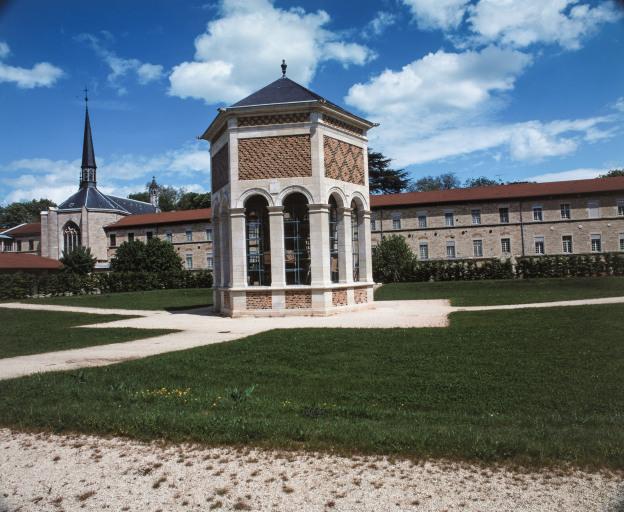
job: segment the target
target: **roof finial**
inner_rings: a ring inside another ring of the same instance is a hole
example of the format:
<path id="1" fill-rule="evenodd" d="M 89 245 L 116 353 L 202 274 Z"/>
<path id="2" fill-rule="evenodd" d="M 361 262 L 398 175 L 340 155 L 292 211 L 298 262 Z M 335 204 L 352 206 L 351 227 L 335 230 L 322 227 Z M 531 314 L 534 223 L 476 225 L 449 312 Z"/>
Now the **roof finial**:
<path id="1" fill-rule="evenodd" d="M 88 89 L 86 85 L 84 90 L 85 96 L 84 98 L 85 102 L 85 106 L 88 107 Z"/>
<path id="2" fill-rule="evenodd" d="M 282 78 L 285 78 L 286 74 L 287 65 L 285 59 L 283 59 L 282 62 L 281 66 L 282 74 Z"/>

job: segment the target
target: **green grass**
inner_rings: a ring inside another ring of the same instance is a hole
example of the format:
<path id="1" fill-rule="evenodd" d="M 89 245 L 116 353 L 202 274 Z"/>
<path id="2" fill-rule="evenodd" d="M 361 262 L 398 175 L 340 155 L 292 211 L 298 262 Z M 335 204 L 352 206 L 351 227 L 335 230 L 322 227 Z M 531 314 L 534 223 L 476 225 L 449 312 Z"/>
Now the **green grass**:
<path id="1" fill-rule="evenodd" d="M 0 309 L 0 324 L 2 328 L 2 334 L 0 338 L 0 358 L 11 357 L 113 343 L 117 343 L 159 335 L 174 331 L 155 329 L 139 329 L 117 328 L 98 329 L 92 328 L 72 328 L 76 326 L 120 320 L 127 317 L 111 315 L 94 315 L 75 313 Z"/>
<path id="2" fill-rule="evenodd" d="M 230 342 L 99 368 L 44 374 L 0 383 L 0 424 L 7 427 L 61 432 L 74 431 L 221 444 L 246 444 L 280 448 L 299 448 L 401 455 L 415 458 L 434 457 L 540 465 L 568 463 L 601 467 L 624 468 L 624 381 L 623 304 L 561 308 L 453 314 L 449 329 L 321 329 L 277 330 Z M 241 393 L 255 384 L 254 392 Z"/>
<path id="3" fill-rule="evenodd" d="M 135 292 L 126 292 L 109 294 L 60 297 L 54 297 L 21 301 L 31 303 L 89 307 L 106 308 L 153 310 L 176 310 L 187 309 L 205 306 L 212 304 L 212 289 L 168 289 L 166 290 L 158 290 Z"/>
<path id="4" fill-rule="evenodd" d="M 624 277 L 595 277 L 593 278 L 560 278 L 513 280 L 496 280 L 439 282 L 396 283 L 384 285 L 376 291 L 375 300 L 407 300 L 450 299 L 453 306 L 466 306 L 511 304 L 597 298 L 603 297 L 624 296 Z"/>

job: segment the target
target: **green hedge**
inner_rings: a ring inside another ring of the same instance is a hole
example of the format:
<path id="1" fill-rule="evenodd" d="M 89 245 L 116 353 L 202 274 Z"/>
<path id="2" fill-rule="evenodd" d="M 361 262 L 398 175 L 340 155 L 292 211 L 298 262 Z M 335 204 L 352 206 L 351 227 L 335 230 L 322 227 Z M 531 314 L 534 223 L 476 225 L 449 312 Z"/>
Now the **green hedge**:
<path id="1" fill-rule="evenodd" d="M 416 261 L 413 263 L 412 270 L 411 281 L 440 281 L 463 280 L 502 279 L 510 279 L 514 277 L 514 271 L 511 260 L 487 259 L 467 260 L 448 260 Z"/>
<path id="2" fill-rule="evenodd" d="M 24 273 L 3 274 L 0 290 L 0 299 L 22 299 L 35 295 L 55 296 L 121 292 L 179 288 L 211 288 L 213 283 L 212 273 L 208 271 L 181 271 L 170 273 L 127 272 L 111 272 L 82 275 L 66 272 L 53 273 L 42 275 L 36 275 Z"/>
<path id="3" fill-rule="evenodd" d="M 516 276 L 522 278 L 551 277 L 578 277 L 601 276 L 624 276 L 624 253 L 601 253 L 598 254 L 560 255 L 552 256 L 530 256 L 517 258 L 516 265 Z"/>

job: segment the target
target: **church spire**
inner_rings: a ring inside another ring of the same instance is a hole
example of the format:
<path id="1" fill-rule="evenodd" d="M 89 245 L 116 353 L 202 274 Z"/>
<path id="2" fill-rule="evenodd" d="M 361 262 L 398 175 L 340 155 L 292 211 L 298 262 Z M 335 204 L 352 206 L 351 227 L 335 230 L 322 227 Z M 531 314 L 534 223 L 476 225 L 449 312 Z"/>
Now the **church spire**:
<path id="1" fill-rule="evenodd" d="M 85 121 L 82 158 L 82 168 L 80 184 L 80 188 L 92 186 L 96 187 L 96 165 L 91 130 L 88 108 L 88 101 L 87 90 L 85 87 Z"/>

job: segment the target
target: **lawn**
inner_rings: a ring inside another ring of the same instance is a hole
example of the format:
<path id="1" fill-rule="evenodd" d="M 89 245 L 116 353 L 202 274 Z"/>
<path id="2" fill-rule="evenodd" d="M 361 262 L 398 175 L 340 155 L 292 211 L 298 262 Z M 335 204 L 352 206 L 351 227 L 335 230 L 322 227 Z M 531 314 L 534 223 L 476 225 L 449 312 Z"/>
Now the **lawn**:
<path id="1" fill-rule="evenodd" d="M 276 330 L 235 341 L 98 368 L 46 374 L 0 382 L 0 426 L 60 432 L 73 431 L 220 444 L 249 445 L 402 455 L 417 458 L 431 457 L 541 465 L 569 463 L 597 467 L 624 468 L 624 346 L 622 338 L 624 304 L 536 310 L 454 313 L 448 329 L 322 329 Z"/>
<path id="2" fill-rule="evenodd" d="M 64 297 L 54 297 L 39 299 L 30 299 L 23 302 L 72 306 L 127 309 L 158 310 L 180 310 L 212 305 L 212 289 L 174 289 L 116 293 L 110 294 L 74 296 Z"/>
<path id="3" fill-rule="evenodd" d="M 155 329 L 138 329 L 116 328 L 99 329 L 87 328 L 72 328 L 82 325 L 113 321 L 129 317 L 110 315 L 93 315 L 74 313 L 4 309 L 0 308 L 0 325 L 2 325 L 2 334 L 0 338 L 0 358 L 40 353 L 113 343 L 117 343 L 159 335 L 174 331 Z"/>
<path id="4" fill-rule="evenodd" d="M 597 298 L 603 297 L 624 296 L 624 277 L 591 277 L 587 278 L 558 278 L 515 280 L 497 280 L 400 283 L 387 284 L 376 290 L 375 300 L 405 300 L 450 299 L 453 306 L 467 306 L 511 304 Z"/>

